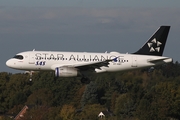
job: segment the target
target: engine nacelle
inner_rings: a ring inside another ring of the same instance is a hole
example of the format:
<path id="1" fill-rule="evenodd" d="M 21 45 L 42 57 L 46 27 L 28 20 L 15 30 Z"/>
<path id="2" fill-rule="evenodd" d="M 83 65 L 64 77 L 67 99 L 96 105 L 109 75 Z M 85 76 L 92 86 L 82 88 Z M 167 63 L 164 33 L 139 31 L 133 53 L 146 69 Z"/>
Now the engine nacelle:
<path id="1" fill-rule="evenodd" d="M 76 68 L 66 67 L 58 67 L 56 68 L 55 69 L 55 76 L 60 77 L 74 77 L 78 76 L 78 72 Z"/>

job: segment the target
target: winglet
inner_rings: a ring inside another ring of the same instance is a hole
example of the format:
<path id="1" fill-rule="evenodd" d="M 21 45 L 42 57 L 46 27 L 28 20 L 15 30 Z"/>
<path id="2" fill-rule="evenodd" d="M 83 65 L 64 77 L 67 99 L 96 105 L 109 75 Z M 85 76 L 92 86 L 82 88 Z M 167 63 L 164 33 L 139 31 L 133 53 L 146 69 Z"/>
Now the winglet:
<path id="1" fill-rule="evenodd" d="M 168 35 L 170 28 L 170 26 L 161 26 L 152 36 L 143 46 L 143 47 L 138 50 L 137 52 L 133 53 L 134 54 L 147 55 L 162 56 L 165 46 Z"/>

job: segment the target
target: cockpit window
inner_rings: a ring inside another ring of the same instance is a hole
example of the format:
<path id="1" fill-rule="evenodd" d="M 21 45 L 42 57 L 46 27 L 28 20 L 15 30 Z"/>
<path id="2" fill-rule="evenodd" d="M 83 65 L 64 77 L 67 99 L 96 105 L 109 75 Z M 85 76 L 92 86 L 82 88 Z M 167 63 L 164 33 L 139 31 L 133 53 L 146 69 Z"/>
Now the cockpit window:
<path id="1" fill-rule="evenodd" d="M 23 58 L 23 56 L 21 55 L 16 55 L 12 58 L 14 58 L 22 60 Z"/>

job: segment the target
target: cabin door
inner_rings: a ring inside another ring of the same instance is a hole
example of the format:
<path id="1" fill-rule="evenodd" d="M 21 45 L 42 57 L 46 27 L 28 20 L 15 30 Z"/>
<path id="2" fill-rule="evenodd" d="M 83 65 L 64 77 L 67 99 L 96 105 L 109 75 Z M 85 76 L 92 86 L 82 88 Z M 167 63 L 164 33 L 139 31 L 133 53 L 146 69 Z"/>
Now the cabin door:
<path id="1" fill-rule="evenodd" d="M 35 61 L 34 54 L 31 54 L 30 52 L 29 57 L 29 64 L 35 64 Z"/>
<path id="2" fill-rule="evenodd" d="M 134 56 L 132 58 L 132 67 L 137 67 L 137 58 L 138 57 Z"/>

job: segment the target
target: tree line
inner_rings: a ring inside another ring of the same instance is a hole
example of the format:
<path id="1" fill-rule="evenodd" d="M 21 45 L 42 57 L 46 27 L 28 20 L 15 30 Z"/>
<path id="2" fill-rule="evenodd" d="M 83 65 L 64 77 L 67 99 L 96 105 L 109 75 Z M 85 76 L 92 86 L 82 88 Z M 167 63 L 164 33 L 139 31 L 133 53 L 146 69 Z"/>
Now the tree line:
<path id="1" fill-rule="evenodd" d="M 32 119 L 35 120 L 84 120 L 90 119 L 99 120 L 98 115 L 101 111 L 107 110 L 113 114 L 105 117 L 104 119 L 111 120 L 150 120 L 154 119 L 155 120 L 160 119 L 167 120 L 171 119 L 178 120 L 180 117 L 180 65 L 178 62 L 167 64 L 160 66 L 154 68 L 156 69 L 150 70 L 149 68 L 130 71 L 111 73 L 107 73 L 99 74 L 91 76 L 92 80 L 89 84 L 83 84 L 80 82 L 80 78 L 57 78 L 54 76 L 54 72 L 35 72 L 32 77 L 32 81 L 29 81 L 29 75 L 21 73 L 15 74 L 4 72 L 0 72 L 0 115 L 3 116 L 10 114 L 17 115 L 24 105 L 34 106 L 26 112 L 23 119 L 28 120 Z M 4 120 L 9 118 L 5 117 L 1 117 L 0 119 Z"/>

